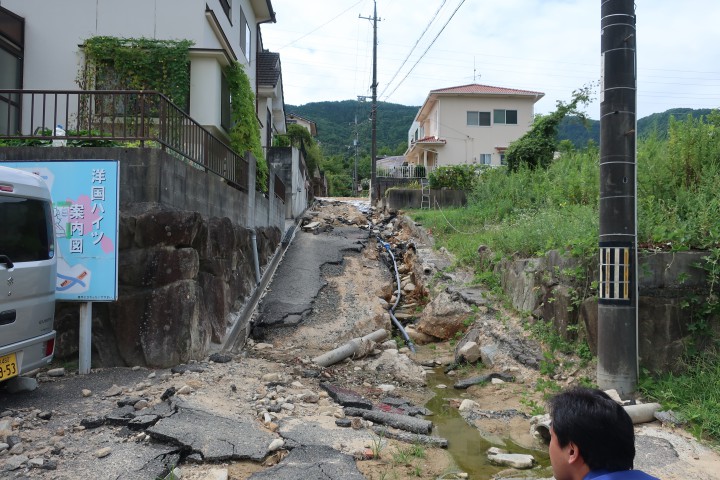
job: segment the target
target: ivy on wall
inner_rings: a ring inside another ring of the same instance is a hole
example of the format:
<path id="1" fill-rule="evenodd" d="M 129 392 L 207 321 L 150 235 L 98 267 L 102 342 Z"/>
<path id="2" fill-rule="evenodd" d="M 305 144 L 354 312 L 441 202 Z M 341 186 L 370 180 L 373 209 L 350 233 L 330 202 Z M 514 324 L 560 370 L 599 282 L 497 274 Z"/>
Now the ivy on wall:
<path id="1" fill-rule="evenodd" d="M 86 59 L 85 68 L 78 80 L 81 88 L 88 89 L 100 89 L 155 90 L 163 93 L 174 103 L 187 111 L 190 87 L 190 67 L 189 49 L 194 43 L 189 40 L 161 40 L 142 38 L 122 38 L 106 36 L 95 36 L 85 40 L 83 47 Z"/>
<path id="2" fill-rule="evenodd" d="M 233 125 L 230 130 L 230 146 L 236 151 L 241 153 L 250 151 L 257 160 L 256 179 L 256 189 L 266 193 L 268 189 L 268 167 L 261 144 L 259 124 L 255 111 L 255 97 L 251 87 L 250 81 L 241 64 L 237 62 L 233 62 L 224 69 L 231 97 L 231 119 Z"/>

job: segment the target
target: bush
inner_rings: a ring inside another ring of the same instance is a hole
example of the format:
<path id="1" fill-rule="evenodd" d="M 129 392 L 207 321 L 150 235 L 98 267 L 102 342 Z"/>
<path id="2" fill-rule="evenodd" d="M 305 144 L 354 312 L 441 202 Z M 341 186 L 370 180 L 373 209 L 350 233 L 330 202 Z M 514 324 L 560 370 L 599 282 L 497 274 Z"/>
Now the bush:
<path id="1" fill-rule="evenodd" d="M 429 176 L 429 185 L 431 189 L 437 189 L 446 188 L 456 190 L 463 190 L 468 191 L 472 190 L 482 172 L 489 167 L 473 164 L 468 165 L 462 165 L 444 166 L 436 168 Z"/>

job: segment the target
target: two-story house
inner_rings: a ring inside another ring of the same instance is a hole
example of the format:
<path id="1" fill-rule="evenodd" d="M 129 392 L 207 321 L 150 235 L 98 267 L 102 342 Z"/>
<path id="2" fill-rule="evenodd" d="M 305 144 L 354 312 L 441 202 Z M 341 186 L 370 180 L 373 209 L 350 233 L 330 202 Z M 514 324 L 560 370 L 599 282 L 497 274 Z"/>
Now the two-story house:
<path id="1" fill-rule="evenodd" d="M 55 0 L 3 0 L 0 4 L 0 89 L 51 90 L 78 90 L 84 66 L 83 44 L 86 39 L 98 36 L 190 41 L 190 88 L 187 114 L 219 138 L 226 140 L 230 116 L 230 96 L 223 70 L 232 62 L 239 62 L 244 68 L 256 97 L 257 118 L 260 122 L 262 147 L 271 146 L 273 134 L 285 132 L 284 107 L 278 55 L 263 51 L 260 24 L 276 21 L 271 0 L 210 0 L 199 2 L 195 0 L 75 0 L 71 2 L 59 2 Z M 7 122 L 7 106 L 14 99 L 0 97 L 0 116 Z"/>
<path id="2" fill-rule="evenodd" d="M 425 166 L 430 169 L 440 166 L 471 164 L 500 165 L 504 163 L 504 153 L 510 143 L 523 135 L 530 127 L 534 118 L 534 104 L 545 95 L 540 92 L 473 84 L 432 90 L 419 110 L 409 131 L 409 146 L 405 154 L 408 164 Z"/>

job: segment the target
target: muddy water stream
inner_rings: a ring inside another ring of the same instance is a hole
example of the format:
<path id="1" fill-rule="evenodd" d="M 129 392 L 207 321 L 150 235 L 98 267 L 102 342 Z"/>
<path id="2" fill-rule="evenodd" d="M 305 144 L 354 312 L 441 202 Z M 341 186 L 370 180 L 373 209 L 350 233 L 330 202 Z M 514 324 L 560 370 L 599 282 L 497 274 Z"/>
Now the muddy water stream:
<path id="1" fill-rule="evenodd" d="M 518 446 L 509 440 L 505 440 L 505 445 L 497 445 L 489 442 L 482 437 L 477 429 L 467 423 L 456 408 L 449 405 L 448 400 L 470 398 L 465 391 L 452 388 L 456 380 L 444 374 L 442 367 L 427 375 L 427 383 L 436 394 L 425 406 L 435 414 L 430 418 L 436 426 L 433 434 L 444 438 L 448 440 L 448 450 L 459 470 L 468 473 L 470 479 L 481 480 L 492 478 L 495 474 L 508 468 L 491 464 L 487 458 L 487 450 L 493 446 L 502 448 L 511 453 L 529 454 L 533 456 L 540 467 L 549 467 L 549 458 L 546 451 L 531 450 Z M 437 387 L 443 384 L 449 388 Z"/>

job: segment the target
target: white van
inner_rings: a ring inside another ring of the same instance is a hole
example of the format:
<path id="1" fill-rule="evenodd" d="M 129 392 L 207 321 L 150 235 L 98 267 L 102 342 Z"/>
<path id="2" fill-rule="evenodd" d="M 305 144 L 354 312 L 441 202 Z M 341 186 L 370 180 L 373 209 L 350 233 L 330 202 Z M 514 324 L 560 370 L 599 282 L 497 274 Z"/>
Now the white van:
<path id="1" fill-rule="evenodd" d="M 0 166 L 0 382 L 47 364 L 53 359 L 56 333 L 53 326 L 55 304 L 56 264 L 54 234 L 50 193 L 43 179 L 35 175 L 19 170 Z"/>

